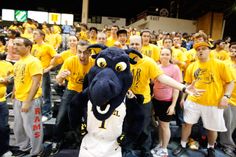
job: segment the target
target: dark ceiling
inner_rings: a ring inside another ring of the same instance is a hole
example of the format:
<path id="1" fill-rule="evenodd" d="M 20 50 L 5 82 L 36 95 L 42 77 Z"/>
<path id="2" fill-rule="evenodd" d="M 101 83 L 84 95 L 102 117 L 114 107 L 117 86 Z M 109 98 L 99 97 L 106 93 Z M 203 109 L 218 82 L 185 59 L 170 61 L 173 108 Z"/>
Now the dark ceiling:
<path id="1" fill-rule="evenodd" d="M 209 11 L 215 11 L 224 12 L 227 14 L 231 10 L 235 0 L 115 0 L 117 1 L 111 0 L 89 0 L 89 16 L 106 16 L 123 17 L 129 19 L 136 17 L 136 15 L 145 10 L 149 10 L 153 12 L 158 14 L 161 8 L 166 8 L 169 12 L 169 16 L 174 17 L 189 19 L 194 19 Z M 64 13 L 72 13 L 76 15 L 76 18 L 80 18 L 82 5 L 82 0 L 0 0 L 0 8 L 18 9 L 31 10 L 52 11 Z"/>
<path id="2" fill-rule="evenodd" d="M 102 16 L 121 17 L 126 18 L 128 22 L 136 19 L 137 15 L 146 10 L 147 11 L 152 14 L 159 15 L 159 11 L 163 8 L 166 8 L 169 12 L 169 17 L 188 19 L 196 19 L 201 16 L 210 11 L 220 12 L 224 12 L 224 19 L 226 20 L 225 27 L 225 31 L 224 36 L 229 35 L 236 39 L 236 0 L 115 0 L 89 0 L 89 17 L 96 16 Z M 75 15 L 75 21 L 81 21 L 82 0 L 0 0 L 0 8 L 16 9 L 29 10 L 35 10 L 52 12 L 67 13 L 71 13 Z"/>

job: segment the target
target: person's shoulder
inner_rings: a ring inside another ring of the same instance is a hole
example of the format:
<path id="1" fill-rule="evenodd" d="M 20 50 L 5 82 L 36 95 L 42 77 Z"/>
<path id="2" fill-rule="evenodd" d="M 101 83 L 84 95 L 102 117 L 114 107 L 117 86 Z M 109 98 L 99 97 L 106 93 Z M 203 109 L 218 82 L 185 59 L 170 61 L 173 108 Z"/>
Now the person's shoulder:
<path id="1" fill-rule="evenodd" d="M 152 66 L 157 66 L 157 64 L 153 58 L 143 55 L 143 58 L 142 59 L 145 64 L 148 64 Z"/>
<path id="2" fill-rule="evenodd" d="M 69 64 L 73 62 L 74 61 L 75 61 L 79 60 L 77 55 L 73 55 L 75 56 L 71 56 L 66 59 L 65 62 L 69 63 Z"/>
<path id="3" fill-rule="evenodd" d="M 171 65 L 171 69 L 172 68 L 175 70 L 180 70 L 180 68 L 175 64 L 169 64 Z"/>

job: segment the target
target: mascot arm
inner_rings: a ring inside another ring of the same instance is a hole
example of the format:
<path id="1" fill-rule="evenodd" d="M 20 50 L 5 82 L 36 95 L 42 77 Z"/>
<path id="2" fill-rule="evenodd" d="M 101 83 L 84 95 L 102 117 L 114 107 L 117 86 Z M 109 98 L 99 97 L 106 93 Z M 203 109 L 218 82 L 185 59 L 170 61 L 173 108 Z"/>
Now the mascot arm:
<path id="1" fill-rule="evenodd" d="M 88 98 L 86 90 L 84 90 L 84 91 L 75 95 L 72 100 L 69 107 L 69 121 L 72 128 L 75 129 L 81 126 L 83 126 L 82 123 L 84 122 L 81 120 L 86 119 L 87 107 Z"/>
<path id="2" fill-rule="evenodd" d="M 128 144 L 132 143 L 129 141 L 135 142 L 140 135 L 142 131 L 142 129 L 144 125 L 144 120 L 145 114 L 141 106 L 143 103 L 144 97 L 141 95 L 136 95 L 135 94 L 136 98 L 126 98 L 126 115 L 123 130 L 123 134 L 118 138 L 118 142 L 119 142 L 121 146 L 128 147 L 130 147 L 126 144 L 130 143 Z"/>

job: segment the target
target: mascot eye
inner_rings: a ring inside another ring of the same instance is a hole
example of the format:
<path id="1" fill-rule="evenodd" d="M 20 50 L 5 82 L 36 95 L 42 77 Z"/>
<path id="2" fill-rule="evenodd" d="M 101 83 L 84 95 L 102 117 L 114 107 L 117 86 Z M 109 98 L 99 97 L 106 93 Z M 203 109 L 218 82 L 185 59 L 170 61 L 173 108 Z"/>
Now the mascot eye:
<path id="1" fill-rule="evenodd" d="M 115 69 L 115 70 L 119 72 L 123 71 L 127 68 L 127 64 L 124 62 L 120 62 L 116 64 Z"/>
<path id="2" fill-rule="evenodd" d="M 98 57 L 97 62 L 98 67 L 103 68 L 105 68 L 107 65 L 107 63 L 105 59 L 103 58 L 99 58 Z"/>

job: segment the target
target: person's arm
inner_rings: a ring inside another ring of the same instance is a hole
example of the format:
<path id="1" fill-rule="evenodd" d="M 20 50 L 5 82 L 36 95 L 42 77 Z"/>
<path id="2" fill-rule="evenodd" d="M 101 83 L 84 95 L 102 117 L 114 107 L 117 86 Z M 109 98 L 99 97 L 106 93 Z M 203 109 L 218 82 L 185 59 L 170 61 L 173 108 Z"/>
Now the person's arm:
<path id="1" fill-rule="evenodd" d="M 64 70 L 62 71 L 56 76 L 56 80 L 59 85 L 62 85 L 63 84 L 65 79 L 66 79 L 66 77 L 70 75 L 70 71 L 68 70 Z"/>
<path id="2" fill-rule="evenodd" d="M 172 103 L 169 107 L 167 111 L 167 115 L 173 115 L 175 112 L 175 108 L 179 94 L 179 90 L 175 89 L 174 90 L 173 92 Z"/>
<path id="3" fill-rule="evenodd" d="M 48 67 L 43 70 L 43 73 L 47 73 L 54 67 L 56 66 L 53 64 L 55 64 L 57 59 L 61 57 L 58 57 L 59 53 L 58 55 L 55 50 L 51 47 L 49 50 L 50 54 L 52 57 L 52 59 L 50 61 L 50 63 Z M 52 61 L 53 60 L 56 60 L 54 61 L 53 62 L 54 62 L 52 65 Z"/>
<path id="4" fill-rule="evenodd" d="M 205 93 L 205 90 L 197 89 L 194 87 L 194 85 L 196 81 L 194 81 L 190 84 L 192 85 L 187 86 L 178 82 L 170 77 L 164 74 L 160 74 L 162 75 L 159 75 L 156 79 L 160 82 L 169 86 L 185 93 L 186 92 L 188 94 L 196 96 L 200 96 L 204 91 Z"/>
<path id="5" fill-rule="evenodd" d="M 58 65 L 57 60 L 61 58 L 61 56 L 62 55 L 58 54 L 56 55 L 52 58 L 50 62 L 50 66 L 54 67 Z"/>
<path id="6" fill-rule="evenodd" d="M 183 92 L 182 97 L 180 101 L 180 107 L 183 108 L 183 105 L 185 100 L 187 96 L 187 95 L 188 94 L 184 93 Z M 187 84 L 187 86 L 188 86 L 188 85 Z"/>
<path id="7" fill-rule="evenodd" d="M 169 86 L 179 90 L 180 92 L 181 90 L 182 92 L 183 88 L 187 87 L 185 85 L 180 83 L 172 78 L 164 74 L 162 74 L 156 78 L 158 81 Z"/>
<path id="8" fill-rule="evenodd" d="M 40 81 L 42 77 L 42 74 L 35 74 L 37 75 L 33 75 L 32 78 L 32 85 L 29 92 L 27 99 L 23 102 L 21 110 L 23 112 L 28 112 L 31 105 L 32 101 L 34 98 L 34 97 L 36 94 L 40 86 Z"/>
<path id="9" fill-rule="evenodd" d="M 219 108 L 223 108 L 222 109 L 227 107 L 228 105 L 228 101 L 234 88 L 234 80 L 230 82 L 225 85 L 225 91 L 223 97 L 222 97 L 219 105 L 218 106 Z"/>

